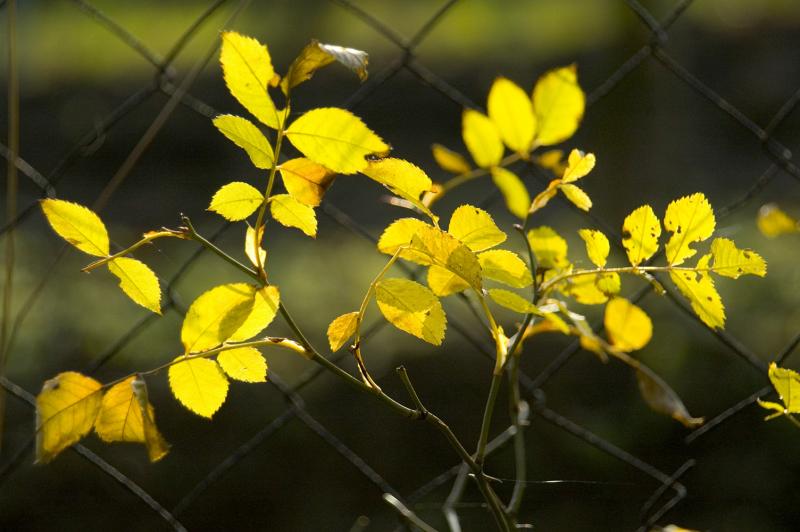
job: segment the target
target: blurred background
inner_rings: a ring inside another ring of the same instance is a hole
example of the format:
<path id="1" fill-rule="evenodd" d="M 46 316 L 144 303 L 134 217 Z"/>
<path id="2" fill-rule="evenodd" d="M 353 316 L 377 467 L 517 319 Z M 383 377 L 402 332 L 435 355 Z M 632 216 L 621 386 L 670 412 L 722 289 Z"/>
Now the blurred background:
<path id="1" fill-rule="evenodd" d="M 563 145 L 596 153 L 598 166 L 581 184 L 595 201 L 591 219 L 555 200 L 534 223 L 555 226 L 569 241 L 573 260 L 583 260 L 583 245 L 574 230 L 587 226 L 618 233 L 625 214 L 648 202 L 661 217 L 669 200 L 702 190 L 718 212 L 718 233 L 761 253 L 770 265 L 768 277 L 718 281 L 728 316 L 725 334 L 713 334 L 667 296 L 646 295 L 639 303 L 654 319 L 654 340 L 636 355 L 671 383 L 693 415 L 714 418 L 739 402 L 742 408 L 712 429 L 695 434 L 644 405 L 630 370 L 575 348 L 567 338 L 542 336 L 526 345 L 522 362 L 532 414 L 526 436 L 529 480 L 520 519 L 540 530 L 634 530 L 650 521 L 702 530 L 787 531 L 800 529 L 800 431 L 783 419 L 765 423 L 754 398 L 765 393 L 767 363 L 792 351 L 800 328 L 798 234 L 767 240 L 754 226 L 758 207 L 773 200 L 789 213 L 800 215 L 800 186 L 792 158 L 800 133 L 800 112 L 792 112 L 800 82 L 800 3 L 789 0 L 553 0 L 185 1 L 29 0 L 19 2 L 16 25 L 20 78 L 20 212 L 31 211 L 15 225 L 16 263 L 5 387 L 37 393 L 44 380 L 64 370 L 91 372 L 102 382 L 159 365 L 178 354 L 181 313 L 195 297 L 215 284 L 242 281 L 241 274 L 187 242 L 161 241 L 135 254 L 157 270 L 170 305 L 157 320 L 122 296 L 108 273 L 80 274 L 88 257 L 64 246 L 32 204 L 46 193 L 88 205 L 106 197 L 101 213 L 116 245 L 126 245 L 149 229 L 178 226 L 181 212 L 240 259 L 242 230 L 205 211 L 211 195 L 232 179 L 261 184 L 266 175 L 214 129 L 209 118 L 218 113 L 246 113 L 225 90 L 216 50 L 221 29 L 236 29 L 266 43 L 280 73 L 311 38 L 369 51 L 371 78 L 363 84 L 339 66 L 326 69 L 297 91 L 293 115 L 320 105 L 349 107 L 393 146 L 395 155 L 416 162 L 437 182 L 448 177 L 434 165 L 429 146 L 437 141 L 466 154 L 459 136 L 463 105 L 482 106 L 493 79 L 504 74 L 528 90 L 545 70 L 575 62 L 590 104 L 578 134 Z M 380 496 L 393 492 L 436 529 L 447 529 L 440 507 L 450 493 L 457 456 L 428 425 L 408 422 L 299 359 L 280 351 L 266 351 L 272 384 L 232 383 L 227 402 L 210 422 L 189 413 L 170 396 L 164 374 L 147 379 L 161 431 L 173 447 L 167 458 L 152 466 L 138 445 L 103 445 L 92 435 L 83 444 L 150 495 L 141 498 L 77 452 L 65 452 L 49 466 L 34 466 L 30 447 L 35 415 L 18 390 L 8 397 L 0 467 L 0 530 L 158 530 L 171 528 L 168 511 L 189 530 L 394 530 L 401 521 Z M 406 212 L 383 202 L 383 189 L 361 176 L 339 177 L 320 210 L 318 239 L 273 224 L 268 229 L 269 273 L 312 342 L 328 354 L 325 328 L 334 317 L 357 308 L 365 289 L 385 261 L 369 239 Z M 367 363 L 383 388 L 400 399 L 406 397 L 393 369 L 404 363 L 424 401 L 471 447 L 477 438 L 492 365 L 475 319 L 455 297 L 446 302 L 449 326 L 443 348 L 436 349 L 390 327 L 377 326 L 363 346 Z M 523 251 L 502 201 L 487 178 L 462 187 L 437 206 L 444 220 L 459 203 L 481 204 L 511 236 L 505 248 Z M 470 483 L 458 510 L 464 530 L 491 530 L 492 521 Z M 513 488 L 513 450 L 506 444 L 490 457 L 486 470 L 503 481 L 496 490 L 506 498 Z M 518 168 L 533 195 L 546 185 L 547 174 Z M 677 470 L 686 495 L 671 507 L 669 479 Z M 492 436 L 508 428 L 503 389 Z M 3 50 L 7 47 L 7 2 L 0 2 Z M 3 155 L 7 156 L 8 113 L 0 112 Z M 188 78 L 188 92 L 171 111 L 170 97 Z M 3 102 L 7 101 L 7 53 L 2 54 Z M 627 279 L 623 291 L 632 298 L 643 286 Z M 646 501 L 665 484 L 665 494 L 652 506 Z M 269 334 L 289 334 L 276 319 Z M 367 323 L 382 323 L 374 307 Z M 596 319 L 598 309 L 576 307 Z M 503 314 L 507 330 L 516 317 Z M 341 365 L 354 369 L 346 352 Z"/>

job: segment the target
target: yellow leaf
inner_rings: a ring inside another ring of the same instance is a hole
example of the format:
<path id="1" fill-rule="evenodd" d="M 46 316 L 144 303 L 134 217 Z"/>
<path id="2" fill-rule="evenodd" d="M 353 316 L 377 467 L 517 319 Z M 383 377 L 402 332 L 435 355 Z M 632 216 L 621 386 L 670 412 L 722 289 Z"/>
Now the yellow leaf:
<path id="1" fill-rule="evenodd" d="M 247 218 L 260 207 L 264 200 L 263 194 L 251 185 L 241 182 L 233 182 L 223 186 L 215 193 L 207 210 L 215 212 L 230 221 L 239 221 Z"/>
<path id="2" fill-rule="evenodd" d="M 567 280 L 566 285 L 561 291 L 572 297 L 581 304 L 592 305 L 605 303 L 608 299 L 608 291 L 614 289 L 614 282 L 616 279 L 616 287 L 618 292 L 619 284 L 619 279 L 618 274 L 612 272 L 604 275 L 609 276 L 604 282 L 603 289 L 600 288 L 601 275 L 596 273 L 581 275 L 573 277 Z"/>
<path id="3" fill-rule="evenodd" d="M 764 277 L 767 270 L 765 260 L 757 253 L 749 249 L 738 249 L 733 241 L 723 238 L 717 238 L 712 242 L 711 249 L 713 260 L 711 271 L 717 274 L 735 279 L 742 275 L 751 274 Z"/>
<path id="4" fill-rule="evenodd" d="M 243 324 L 253 310 L 256 287 L 245 283 L 236 283 L 217 286 L 200 295 L 189 307 L 182 325 L 181 338 L 186 353 L 197 352 L 218 346 L 230 338 Z"/>
<path id="5" fill-rule="evenodd" d="M 620 276 L 615 272 L 607 272 L 605 273 L 599 273 L 595 280 L 595 284 L 600 291 L 607 296 L 617 295 L 621 288 L 621 283 Z"/>
<path id="6" fill-rule="evenodd" d="M 542 315 L 541 311 L 531 302 L 514 292 L 503 289 L 489 289 L 488 293 L 490 297 L 494 302 L 503 307 L 518 313 L 525 314 L 532 313 L 530 314 Z"/>
<path id="7" fill-rule="evenodd" d="M 169 446 L 163 438 L 156 427 L 154 419 L 154 410 L 147 397 L 146 383 L 139 377 L 131 377 L 110 388 L 103 397 L 99 414 L 96 421 L 95 430 L 99 437 L 106 442 L 132 442 L 145 444 L 151 462 L 157 461 L 167 454 Z"/>
<path id="8" fill-rule="evenodd" d="M 367 166 L 362 173 L 386 187 L 394 194 L 409 201 L 423 212 L 433 218 L 433 214 L 420 200 L 421 196 L 432 188 L 432 182 L 425 172 L 410 162 L 401 159 L 391 158 L 385 158 L 375 161 L 369 161 Z"/>
<path id="9" fill-rule="evenodd" d="M 704 419 L 692 417 L 678 395 L 657 375 L 645 366 L 640 365 L 636 372 L 640 391 L 646 403 L 655 411 L 670 416 L 688 428 L 696 428 L 704 423 Z"/>
<path id="10" fill-rule="evenodd" d="M 274 219 L 286 227 L 293 227 L 297 228 L 310 237 L 315 237 L 317 232 L 317 219 L 313 208 L 301 203 L 291 196 L 287 194 L 278 194 L 270 197 L 270 211 Z"/>
<path id="11" fill-rule="evenodd" d="M 544 269 L 561 269 L 569 265 L 567 258 L 568 247 L 566 241 L 551 228 L 547 226 L 543 226 L 532 229 L 528 232 L 527 237 L 536 258 L 538 267 Z"/>
<path id="12" fill-rule="evenodd" d="M 467 160 L 460 154 L 451 150 L 440 144 L 432 144 L 432 151 L 434 158 L 437 163 L 443 170 L 456 174 L 463 174 L 469 172 L 471 168 Z"/>
<path id="13" fill-rule="evenodd" d="M 546 206 L 549 202 L 557 193 L 561 184 L 561 179 L 555 179 L 550 182 L 547 188 L 535 196 L 528 210 L 528 215 L 532 214 Z"/>
<path id="14" fill-rule="evenodd" d="M 168 374 L 170 387 L 175 398 L 191 411 L 203 417 L 210 418 L 222 405 L 225 401 L 229 385 L 228 380 L 216 362 L 205 358 L 186 358 L 182 356 L 175 359 L 176 363 L 169 367 Z"/>
<path id="15" fill-rule="evenodd" d="M 592 328 L 589 324 L 585 316 L 568 310 L 563 304 L 560 304 L 563 313 L 567 316 L 574 326 L 571 332 L 579 337 L 580 344 L 582 348 L 593 353 L 599 357 L 599 359 L 605 362 L 607 359 L 604 343 L 601 338 L 597 336 Z"/>
<path id="16" fill-rule="evenodd" d="M 473 251 L 482 251 L 495 246 L 505 241 L 507 237 L 505 233 L 500 230 L 494 222 L 490 214 L 483 210 L 470 205 L 460 205 L 453 213 L 449 223 L 448 233 L 466 245 Z"/>
<path id="17" fill-rule="evenodd" d="M 601 268 L 605 267 L 610 249 L 610 244 L 606 236 L 600 230 L 582 229 L 578 231 L 579 235 L 585 242 L 588 256 L 592 263 Z"/>
<path id="18" fill-rule="evenodd" d="M 400 247 L 409 246 L 417 232 L 433 227 L 424 222 L 414 218 L 404 218 L 395 221 L 385 229 L 378 242 L 377 247 L 380 252 L 390 255 L 394 255 Z M 427 265 L 431 264 L 431 260 L 428 256 L 412 250 L 408 249 L 401 252 L 400 257 L 423 265 Z"/>
<path id="19" fill-rule="evenodd" d="M 471 286 L 460 277 L 447 269 L 436 265 L 431 265 L 428 271 L 427 278 L 427 283 L 434 294 L 440 297 L 444 297 L 464 290 Z"/>
<path id="20" fill-rule="evenodd" d="M 673 234 L 665 247 L 667 262 L 671 265 L 680 265 L 687 259 L 695 255 L 696 250 L 690 248 L 690 244 L 703 241 L 713 234 L 715 227 L 715 219 L 713 211 L 705 196 L 701 193 L 683 197 L 670 203 L 667 208 L 664 220 L 664 227 Z"/>
<path id="21" fill-rule="evenodd" d="M 368 78 L 367 67 L 369 58 L 367 53 L 361 50 L 341 46 L 322 43 L 318 43 L 319 48 L 331 56 L 338 62 L 346 67 L 357 75 L 360 81 L 364 81 Z"/>
<path id="22" fill-rule="evenodd" d="M 214 126 L 226 137 L 239 147 L 245 150 L 254 166 L 261 169 L 270 169 L 274 162 L 274 152 L 269 142 L 259 129 L 247 119 L 232 115 L 220 115 L 213 119 Z"/>
<path id="23" fill-rule="evenodd" d="M 532 97 L 534 112 L 537 118 L 537 124 L 536 143 L 540 145 L 550 145 L 559 143 L 571 137 L 577 129 L 583 115 L 585 106 L 585 96 L 577 81 L 577 73 L 575 65 L 571 65 L 549 71 L 538 80 L 534 88 Z"/>
<path id="24" fill-rule="evenodd" d="M 261 247 L 261 242 L 263 238 L 264 230 L 264 225 L 260 227 L 258 238 L 256 239 L 255 229 L 248 224 L 245 237 L 245 253 L 248 259 L 254 266 L 258 266 L 258 260 L 259 260 L 262 267 L 266 264 L 267 256 L 267 251 Z M 256 247 L 258 250 L 258 256 L 261 258 L 257 260 L 256 251 Z"/>
<path id="25" fill-rule="evenodd" d="M 769 238 L 774 238 L 781 235 L 800 232 L 800 221 L 792 217 L 782 210 L 775 203 L 770 203 L 762 206 L 759 210 L 757 220 L 757 225 L 762 234 Z"/>
<path id="26" fill-rule="evenodd" d="M 462 135 L 464 143 L 476 164 L 480 167 L 487 168 L 497 165 L 503 157 L 504 148 L 497 127 L 487 116 L 475 110 L 465 109 L 462 118 Z"/>
<path id="27" fill-rule="evenodd" d="M 774 361 L 770 365 L 768 373 L 769 378 L 785 407 L 784 413 L 800 413 L 800 374 L 793 370 L 785 368 L 778 367 Z"/>
<path id="28" fill-rule="evenodd" d="M 41 207 L 49 223 L 56 233 L 78 249 L 90 255 L 103 257 L 109 255 L 109 240 L 107 231 L 101 219 L 91 210 L 81 205 L 63 200 L 51 199 L 41 200 Z"/>
<path id="29" fill-rule="evenodd" d="M 556 149 L 551 149 L 535 157 L 535 162 L 540 166 L 551 171 L 555 176 L 562 176 L 566 169 L 566 163 L 563 161 L 564 151 Z"/>
<path id="30" fill-rule="evenodd" d="M 290 89 L 311 78 L 317 70 L 337 61 L 356 73 L 362 82 L 367 78 L 368 54 L 364 51 L 333 45 L 324 44 L 314 40 L 305 46 L 290 67 L 286 76 L 281 83 L 281 88 L 286 95 Z"/>
<path id="31" fill-rule="evenodd" d="M 605 309 L 604 324 L 610 343 L 619 350 L 627 352 L 638 350 L 644 347 L 650 340 L 652 336 L 652 322 L 648 315 L 639 307 L 622 297 L 615 297 L 609 301 Z"/>
<path id="32" fill-rule="evenodd" d="M 40 393 L 36 399 L 36 463 L 48 463 L 65 449 L 76 443 L 92 429 L 99 411 L 102 397 L 101 384 L 95 380 L 75 372 L 64 372 L 45 382 Z"/>
<path id="33" fill-rule="evenodd" d="M 645 205 L 636 209 L 625 218 L 622 230 L 622 243 L 631 265 L 637 266 L 652 257 L 658 249 L 658 241 L 661 234 L 661 223 L 649 205 Z"/>
<path id="34" fill-rule="evenodd" d="M 229 336 L 227 340 L 232 341 L 244 341 L 249 339 L 261 332 L 264 329 L 274 320 L 280 305 L 280 294 L 278 288 L 273 285 L 257 288 L 249 284 L 244 286 L 250 286 L 253 291 L 251 297 L 252 302 L 248 314 L 234 333 Z"/>
<path id="35" fill-rule="evenodd" d="M 444 337 L 446 325 L 446 318 L 439 299 L 427 288 L 411 280 L 395 278 L 382 280 L 376 284 L 375 291 L 376 300 L 379 308 L 384 317 L 397 328 L 434 345 L 440 345 Z"/>
<path id="36" fill-rule="evenodd" d="M 254 347 L 242 347 L 223 351 L 217 357 L 217 362 L 227 375 L 232 378 L 239 381 L 252 383 L 257 382 L 265 382 L 267 379 L 267 364 L 265 359 L 258 349 Z"/>
<path id="37" fill-rule="evenodd" d="M 511 251 L 503 250 L 490 250 L 479 254 L 478 258 L 481 268 L 483 278 L 494 280 L 515 288 L 523 288 L 529 286 L 532 282 L 532 276 L 530 271 L 524 261 L 517 255 Z"/>
<path id="38" fill-rule="evenodd" d="M 308 158 L 336 173 L 351 174 L 364 170 L 367 166 L 366 155 L 385 155 L 391 149 L 380 137 L 373 132 L 357 117 L 348 111 L 337 108 L 317 108 L 306 113 L 292 123 L 286 131 L 286 135 L 293 145 Z"/>
<path id="39" fill-rule="evenodd" d="M 489 92 L 487 105 L 488 115 L 496 126 L 502 140 L 513 151 L 523 154 L 527 154 L 531 147 L 536 127 L 535 118 L 531 101 L 523 89 L 509 79 L 502 77 L 498 77 L 493 84 Z"/>
<path id="40" fill-rule="evenodd" d="M 495 184 L 499 189 L 504 197 L 506 205 L 509 211 L 516 216 L 522 219 L 526 218 L 531 202 L 529 194 L 525 186 L 519 177 L 511 171 L 501 167 L 493 167 L 491 171 L 492 178 Z"/>
<path id="41" fill-rule="evenodd" d="M 325 193 L 334 181 L 335 174 L 325 167 L 305 158 L 296 158 L 282 163 L 279 168 L 285 188 L 290 195 L 302 203 L 314 207 L 319 205 Z"/>
<path id="42" fill-rule="evenodd" d="M 330 347 L 332 352 L 336 352 L 355 334 L 358 323 L 359 312 L 351 312 L 339 316 L 331 322 L 327 330 L 327 335 Z"/>
<path id="43" fill-rule="evenodd" d="M 594 154 L 590 153 L 586 154 L 577 149 L 573 149 L 570 153 L 567 166 L 563 174 L 561 179 L 563 183 L 571 183 L 576 181 L 587 175 L 594 168 L 596 161 Z"/>
<path id="44" fill-rule="evenodd" d="M 562 184 L 558 187 L 572 203 L 582 210 L 587 211 L 592 207 L 592 202 L 589 196 L 578 186 L 570 184 Z"/>
<path id="45" fill-rule="evenodd" d="M 725 321 L 724 307 L 720 296 L 716 290 L 713 280 L 709 274 L 704 272 L 708 269 L 708 265 L 711 255 L 709 254 L 702 257 L 698 262 L 696 268 L 698 272 L 688 271 L 670 271 L 670 277 L 680 291 L 689 301 L 693 310 L 708 327 L 723 329 Z"/>
<path id="46" fill-rule="evenodd" d="M 410 251 L 427 256 L 432 264 L 439 266 L 455 274 L 475 289 L 481 289 L 481 275 L 480 266 L 476 255 L 465 245 L 447 233 L 433 227 L 426 226 L 420 228 L 412 238 Z"/>
<path id="47" fill-rule="evenodd" d="M 228 31 L 222 33 L 222 45 L 220 59 L 226 84 L 230 92 L 244 107 L 264 124 L 274 129 L 278 129 L 281 120 L 273 102 L 268 92 L 268 87 L 276 76 L 267 47 L 251 37 L 247 37 L 234 32 Z"/>
<path id="48" fill-rule="evenodd" d="M 143 263 L 135 259 L 125 257 L 121 257 L 108 262 L 109 271 L 120 280 L 119 286 L 134 302 L 156 313 L 161 314 L 160 305 L 161 293 L 158 280 L 154 272 Z"/>

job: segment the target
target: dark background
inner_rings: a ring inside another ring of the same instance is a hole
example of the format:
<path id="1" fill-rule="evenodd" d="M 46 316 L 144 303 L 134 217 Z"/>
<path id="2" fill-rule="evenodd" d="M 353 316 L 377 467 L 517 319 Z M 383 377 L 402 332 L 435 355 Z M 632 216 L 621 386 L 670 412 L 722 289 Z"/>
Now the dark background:
<path id="1" fill-rule="evenodd" d="M 768 241 L 754 229 L 758 207 L 773 200 L 795 215 L 800 214 L 800 187 L 788 153 L 776 159 L 757 135 L 800 86 L 800 4 L 787 0 L 707 0 L 677 2 L 463 0 L 450 7 L 407 63 L 383 83 L 360 85 L 352 74 L 332 66 L 297 91 L 294 115 L 319 105 L 350 106 L 403 157 L 418 163 L 437 182 L 447 178 L 433 163 L 429 145 L 437 141 L 465 153 L 460 137 L 461 105 L 430 85 L 444 82 L 480 107 L 495 76 L 504 75 L 528 89 L 545 70 L 574 62 L 591 103 L 578 134 L 564 145 L 595 152 L 599 164 L 582 184 L 594 201 L 594 221 L 555 201 L 534 223 L 552 225 L 568 238 L 573 259 L 583 257 L 578 227 L 619 228 L 626 213 L 648 202 L 661 217 L 668 201 L 701 190 L 718 210 L 746 198 L 729 216 L 718 220 L 718 233 L 759 251 L 769 262 L 769 276 L 717 282 L 729 315 L 725 330 L 736 343 L 732 349 L 666 298 L 649 295 L 639 304 L 654 318 L 654 340 L 637 355 L 670 382 L 694 415 L 713 417 L 765 385 L 767 378 L 735 353 L 751 351 L 766 363 L 776 358 L 800 330 L 798 235 Z M 293 416 L 176 514 L 189 530 L 392 530 L 397 517 L 381 499 L 383 491 L 346 457 L 360 457 L 403 497 L 457 463 L 456 455 L 430 426 L 410 423 L 324 373 L 300 389 L 305 416 Z M 690 458 L 696 463 L 681 479 L 688 495 L 660 521 L 703 530 L 786 531 L 800 528 L 799 431 L 784 419 L 763 424 L 764 411 L 753 405 L 687 445 L 688 429 L 646 408 L 630 370 L 580 351 L 540 389 L 549 408 L 669 476 Z M 21 1 L 17 27 L 21 83 L 21 157 L 40 173 L 57 181 L 57 197 L 91 205 L 167 102 L 169 86 L 156 90 L 110 128 L 102 123 L 131 95 L 152 86 L 156 70 L 81 1 Z M 170 289 L 177 304 L 160 319 L 146 322 L 128 342 L 117 344 L 147 313 L 122 296 L 107 273 L 80 274 L 87 257 L 71 250 L 51 268 L 62 244 L 36 211 L 18 226 L 13 315 L 32 301 L 8 357 L 7 378 L 33 393 L 60 370 L 84 371 L 113 349 L 113 357 L 95 375 L 105 381 L 162 364 L 179 352 L 180 310 L 212 285 L 243 280 L 238 273 L 212 256 L 201 255 Z M 245 113 L 226 91 L 215 55 L 190 89 L 191 101 L 177 107 L 102 212 L 115 243 L 126 244 L 148 229 L 178 226 L 180 212 L 189 215 L 201 231 L 214 234 L 223 222 L 205 209 L 213 192 L 232 179 L 260 183 L 265 176 L 211 126 L 207 113 Z M 166 529 L 169 525 L 130 493 L 76 453 L 66 452 L 48 466 L 35 466 L 26 450 L 35 421 L 29 405 L 10 395 L 0 466 L 0 530 Z M 535 414 L 526 435 L 529 479 L 521 519 L 541 530 L 633 530 L 640 525 L 640 509 L 660 483 L 636 468 Z M 226 27 L 235 2 L 229 1 L 208 17 L 175 59 L 176 86 L 228 27 L 267 42 L 279 73 L 310 38 L 367 50 L 373 81 L 403 58 L 403 51 L 356 11 L 361 9 L 404 38 L 411 38 L 444 2 L 378 0 L 361 2 L 257 1 Z M 147 379 L 160 427 L 173 449 L 155 466 L 136 445 L 104 446 L 92 435 L 83 442 L 170 510 L 216 466 L 285 412 L 287 401 L 279 386 L 232 383 L 227 402 L 210 423 L 186 411 L 170 396 L 164 375 Z M 370 243 L 319 210 L 320 228 L 316 241 L 273 224 L 267 236 L 270 275 L 313 343 L 327 352 L 324 330 L 334 317 L 355 308 L 384 259 Z M 405 399 L 393 368 L 404 363 L 427 406 L 445 420 L 470 448 L 477 437 L 492 365 L 456 328 L 478 329 L 458 300 L 446 301 L 450 325 L 443 348 L 438 350 L 386 326 L 369 337 L 364 349 L 369 367 L 387 393 Z M 162 58 L 211 2 L 109 2 L 90 3 Z M 382 202 L 382 190 L 361 176 L 340 177 L 327 196 L 330 214 L 339 208 L 373 236 L 404 212 Z M 513 235 L 505 247 L 521 251 L 510 217 L 487 179 L 474 181 L 437 206 L 444 220 L 460 202 L 487 203 L 501 227 Z M 196 249 L 191 243 L 163 241 L 136 254 L 156 269 L 165 286 Z M 570 344 L 566 338 L 542 337 L 526 345 L 521 368 L 534 378 Z M 311 364 L 281 351 L 264 351 L 276 382 L 292 386 L 306 378 Z M 436 528 L 447 529 L 439 509 L 451 487 L 449 482 L 412 503 L 412 509 Z M 492 522 L 471 485 L 459 510 L 464 530 L 487 530 Z M 800 115 L 790 112 L 773 132 L 774 141 L 796 150 Z M 502 479 L 513 479 L 513 455 L 508 445 L 490 458 L 487 472 Z M 658 20 L 679 15 L 655 54 L 647 14 Z M 21 174 L 19 204 L 23 209 L 42 194 L 33 181 Z M 219 244 L 240 256 L 241 227 L 223 231 Z M 506 429 L 505 390 L 501 390 L 493 435 Z M 720 96 L 753 124 L 750 129 L 720 105 Z M 540 175 L 523 174 L 533 195 L 543 187 Z M 637 52 L 643 55 L 626 76 L 613 77 Z M 353 453 L 345 456 L 331 444 L 333 436 Z M 628 279 L 623 290 L 630 295 L 642 286 Z M 508 480 L 496 490 L 507 497 L 513 484 Z M 42 279 L 48 280 L 34 301 L 29 297 Z M 692 88 L 681 68 L 703 84 Z M 289 334 L 276 321 L 269 334 Z M 1 112 L 0 129 L 7 131 L 8 115 Z M 381 321 L 374 308 L 367 321 Z M 3 50 L 7 44 L 3 6 Z"/>

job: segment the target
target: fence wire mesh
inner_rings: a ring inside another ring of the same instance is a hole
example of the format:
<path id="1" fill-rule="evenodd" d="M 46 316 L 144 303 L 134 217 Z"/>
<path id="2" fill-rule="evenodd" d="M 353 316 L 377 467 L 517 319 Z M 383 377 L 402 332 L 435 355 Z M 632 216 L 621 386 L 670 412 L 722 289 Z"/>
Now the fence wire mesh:
<path id="1" fill-rule="evenodd" d="M 466 466 L 456 463 L 412 488 L 404 481 L 399 488 L 381 474 L 381 466 L 365 459 L 338 435 L 345 429 L 319 419 L 304 394 L 325 372 L 316 367 L 289 381 L 271 370 L 269 384 L 285 401 L 285 408 L 268 419 L 247 440 L 222 454 L 223 458 L 198 475 L 188 475 L 179 492 L 160 502 L 122 471 L 131 465 L 116 466 L 80 443 L 71 449 L 85 461 L 85 475 L 103 474 L 109 476 L 150 511 L 168 527 L 185 531 L 183 522 L 211 494 L 232 486 L 222 481 L 241 467 L 247 458 L 297 425 L 318 437 L 329 453 L 341 456 L 378 496 L 392 496 L 399 506 L 427 516 L 444 506 L 448 524 L 456 511 L 467 511 L 467 504 L 432 503 L 431 495 L 443 489 L 452 496 L 469 481 Z M 193 93 L 193 85 L 217 52 L 217 38 L 203 44 L 205 50 L 191 69 L 181 74 L 174 65 L 176 59 L 209 21 L 231 28 L 244 10 L 264 8 L 244 2 L 217 0 L 209 4 L 184 31 L 176 31 L 173 45 L 163 57 L 112 17 L 85 0 L 73 0 L 68 4 L 108 31 L 152 67 L 152 82 L 127 96 L 47 170 L 22 154 L 13 160 L 25 187 L 34 187 L 41 197 L 55 197 L 72 166 L 95 155 L 99 142 L 154 103 L 161 109 L 97 197 L 93 207 L 101 212 L 150 149 L 159 142 L 159 134 L 181 108 L 208 119 L 218 114 L 212 105 Z M 682 458 L 666 469 L 632 454 L 601 435 L 549 406 L 546 397 L 547 386 L 580 350 L 579 342 L 572 342 L 540 368 L 521 373 L 521 384 L 530 409 L 527 427 L 542 427 L 538 420 L 623 463 L 641 477 L 651 479 L 646 496 L 631 499 L 640 506 L 638 529 L 647 530 L 681 518 L 677 510 L 693 489 L 684 479 L 688 472 L 704 465 L 693 453 L 701 439 L 728 423 L 771 391 L 766 372 L 769 358 L 785 364 L 800 342 L 800 328 L 776 355 L 753 352 L 735 333 L 702 328 L 732 358 L 740 358 L 759 384 L 685 437 Z M 769 162 L 762 172 L 749 179 L 717 213 L 720 221 L 759 200 L 764 190 L 782 175 L 796 186 L 800 176 L 791 151 L 776 134 L 800 103 L 800 90 L 789 96 L 763 126 L 703 81 L 703 74 L 681 62 L 670 39 L 670 31 L 699 0 L 674 1 L 663 16 L 657 17 L 637 0 L 619 1 L 638 20 L 645 34 L 640 46 L 587 91 L 587 114 L 602 106 L 605 99 L 641 69 L 658 67 L 716 111 L 723 128 L 738 128 Z M 396 49 L 395 59 L 371 65 L 371 77 L 346 99 L 345 106 L 355 110 L 376 98 L 392 79 L 404 71 L 419 81 L 420 90 L 435 92 L 458 107 L 480 107 L 451 81 L 426 67 L 416 51 L 452 12 L 471 0 L 450 0 L 431 7 L 431 13 L 408 40 L 355 1 L 330 0 L 356 23 L 364 24 Z M 56 280 L 57 266 L 65 256 L 65 246 L 53 258 L 30 292 L 13 294 L 20 302 L 10 322 L 8 375 L 14 375 L 14 351 L 20 329 L 36 307 L 47 284 Z M 131 325 L 116 341 L 94 357 L 83 371 L 94 375 L 159 322 L 158 317 L 149 313 Z M 33 435 L 25 441 L 4 446 L 0 470 L 1 493 L 8 494 L 32 455 Z M 180 283 L 204 254 L 200 248 L 183 261 L 171 277 L 162 280 L 166 299 L 163 312 L 182 316 L 186 309 L 180 294 Z M 325 200 L 321 210 L 339 228 L 373 245 L 377 240 L 372 228 L 350 216 L 332 200 Z M 448 330 L 457 335 L 478 354 L 490 361 L 494 355 L 491 345 L 474 334 L 472 325 L 456 313 L 450 315 Z M 33 391 L 26 390 L 6 375 L 0 382 L 13 402 L 6 408 L 35 408 Z M 585 221 L 604 230 L 616 243 L 621 241 L 617 222 L 595 212 L 576 211 Z M 18 217 L 2 226 L 3 235 L 24 226 L 37 213 L 37 201 L 21 206 Z M 498 429 L 489 447 L 491 453 L 504 448 L 513 438 L 514 426 Z M 666 296 L 676 312 L 700 322 L 679 296 L 668 289 Z M 547 184 L 547 176 L 529 165 L 527 181 Z M 363 336 L 371 341 L 388 323 L 377 320 Z M 413 519 L 398 513 L 397 529 L 416 528 Z M 369 520 L 354 514 L 352 530 L 370 529 Z M 646 287 L 629 296 L 635 303 L 654 293 Z M 501 206 L 497 194 L 482 199 L 482 206 Z M 222 225 L 211 236 L 212 242 L 224 237 L 230 225 Z M 7 160 L 14 154 L 3 144 L 0 151 Z M 364 512 L 381 513 L 378 507 L 366 505 Z M 419 272 L 407 267 L 405 273 L 413 279 Z M 537 523 L 534 511 L 533 524 L 547 530 L 547 523 Z M 332 358 L 338 363 L 347 355 L 346 351 Z M 593 327 L 600 333 L 601 321 Z"/>

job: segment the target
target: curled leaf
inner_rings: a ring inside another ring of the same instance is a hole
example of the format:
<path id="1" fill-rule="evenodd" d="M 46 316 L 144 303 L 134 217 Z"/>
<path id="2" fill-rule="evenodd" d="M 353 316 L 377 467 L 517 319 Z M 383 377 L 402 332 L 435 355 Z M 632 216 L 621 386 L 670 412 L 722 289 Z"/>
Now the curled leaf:
<path id="1" fill-rule="evenodd" d="M 676 392 L 651 370 L 645 366 L 640 364 L 636 371 L 637 380 L 640 392 L 646 403 L 655 411 L 670 416 L 688 428 L 695 428 L 703 424 L 705 418 L 697 418 L 690 415 L 687 409 Z"/>

